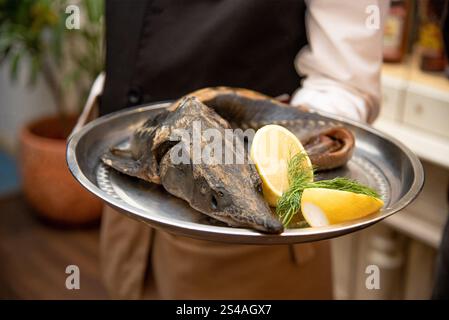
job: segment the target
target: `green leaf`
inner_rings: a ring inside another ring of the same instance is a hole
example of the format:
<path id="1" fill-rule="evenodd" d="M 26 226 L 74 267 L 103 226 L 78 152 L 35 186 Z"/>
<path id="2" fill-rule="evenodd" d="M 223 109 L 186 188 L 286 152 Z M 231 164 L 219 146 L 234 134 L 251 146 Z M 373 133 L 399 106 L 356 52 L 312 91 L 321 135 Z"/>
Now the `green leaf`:
<path id="1" fill-rule="evenodd" d="M 75 90 L 78 97 L 84 94 L 96 75 L 103 69 L 104 61 L 104 0 L 81 0 L 77 1 L 67 0 L 0 0 L 0 63 L 8 61 L 12 80 L 17 78 L 24 57 L 29 57 L 31 64 L 27 65 L 30 77 L 29 81 L 32 85 L 42 71 L 42 57 L 48 57 L 58 70 L 62 72 L 61 76 L 64 80 L 63 87 L 71 90 Z M 86 20 L 81 29 L 70 33 L 65 26 L 65 8 L 70 3 L 78 4 Z"/>
<path id="2" fill-rule="evenodd" d="M 15 81 L 17 80 L 20 67 L 19 66 L 20 62 L 22 57 L 20 52 L 18 52 L 14 54 L 11 61 L 11 67 L 10 72 L 12 80 Z"/>
<path id="3" fill-rule="evenodd" d="M 83 3 L 85 7 L 87 12 L 87 16 L 90 22 L 95 23 L 101 22 L 100 21 L 103 16 L 104 8 L 104 4 L 102 0 L 84 0 Z"/>
<path id="4" fill-rule="evenodd" d="M 38 75 L 41 69 L 41 62 L 38 56 L 33 56 L 31 59 L 31 69 L 29 81 L 29 85 L 34 86 L 36 83 Z"/>

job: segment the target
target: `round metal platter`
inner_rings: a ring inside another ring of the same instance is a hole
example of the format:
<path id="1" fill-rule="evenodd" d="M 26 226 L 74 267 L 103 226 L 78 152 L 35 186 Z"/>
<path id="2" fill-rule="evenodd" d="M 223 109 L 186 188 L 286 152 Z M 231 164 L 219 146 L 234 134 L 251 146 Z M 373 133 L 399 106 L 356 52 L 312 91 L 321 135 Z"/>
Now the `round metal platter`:
<path id="1" fill-rule="evenodd" d="M 353 132 L 356 138 L 356 147 L 353 157 L 345 167 L 319 174 L 317 178 L 328 178 L 343 176 L 354 179 L 375 189 L 382 195 L 385 205 L 381 211 L 358 220 L 326 227 L 312 228 L 300 228 L 286 229 L 281 235 L 268 235 L 247 229 L 230 227 L 204 215 L 193 209 L 184 201 L 171 195 L 160 186 L 121 174 L 101 163 L 100 156 L 112 146 L 126 145 L 134 130 L 146 120 L 170 105 L 169 103 L 159 103 L 123 110 L 97 119 L 89 123 L 71 137 L 67 149 L 67 163 L 74 177 L 88 190 L 116 209 L 131 217 L 142 221 L 152 226 L 176 234 L 206 240 L 247 244 L 283 244 L 316 241 L 336 237 L 359 230 L 382 220 L 407 206 L 420 193 L 424 180 L 423 168 L 416 155 L 395 139 L 368 126 L 327 114 L 313 113 L 317 120 L 342 124 Z"/>

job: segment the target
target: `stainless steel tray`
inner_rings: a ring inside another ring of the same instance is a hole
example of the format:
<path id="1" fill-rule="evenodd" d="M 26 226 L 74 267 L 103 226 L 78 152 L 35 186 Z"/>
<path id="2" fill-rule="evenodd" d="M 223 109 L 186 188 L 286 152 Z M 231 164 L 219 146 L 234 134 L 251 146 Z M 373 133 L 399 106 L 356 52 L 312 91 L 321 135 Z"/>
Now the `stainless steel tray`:
<path id="1" fill-rule="evenodd" d="M 386 205 L 379 213 L 347 223 L 317 228 L 288 229 L 280 235 L 266 235 L 247 229 L 229 227 L 194 210 L 185 202 L 164 191 L 163 187 L 123 175 L 103 165 L 100 160 L 100 156 L 113 145 L 124 145 L 137 127 L 169 105 L 169 103 L 158 103 L 141 107 L 124 110 L 97 119 L 87 124 L 72 135 L 68 143 L 67 152 L 67 163 L 74 177 L 88 190 L 109 204 L 130 217 L 140 220 L 154 227 L 180 235 L 206 240 L 250 244 L 277 244 L 310 242 L 339 236 L 359 230 L 382 220 L 407 206 L 418 194 L 423 186 L 424 176 L 422 166 L 416 155 L 395 139 L 368 126 L 323 113 L 316 113 L 312 116 L 319 120 L 342 123 L 356 135 L 356 146 L 353 158 L 345 167 L 319 174 L 323 177 L 330 178 L 337 176 L 346 176 L 375 188 L 382 196 Z"/>

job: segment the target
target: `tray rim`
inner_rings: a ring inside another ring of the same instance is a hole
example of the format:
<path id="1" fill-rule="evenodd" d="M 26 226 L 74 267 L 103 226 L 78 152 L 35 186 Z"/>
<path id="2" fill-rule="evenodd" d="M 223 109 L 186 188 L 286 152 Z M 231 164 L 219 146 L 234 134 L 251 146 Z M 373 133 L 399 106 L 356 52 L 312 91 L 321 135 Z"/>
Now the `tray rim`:
<path id="1" fill-rule="evenodd" d="M 148 210 L 144 210 L 117 199 L 107 194 L 98 186 L 91 182 L 81 170 L 78 164 L 76 153 L 76 148 L 81 138 L 93 128 L 116 118 L 125 117 L 131 114 L 165 108 L 170 105 L 172 101 L 159 101 L 124 109 L 102 116 L 88 123 L 68 139 L 66 151 L 66 161 L 70 171 L 76 180 L 86 189 L 109 205 L 131 217 L 142 221 L 156 228 L 161 228 L 167 231 L 186 236 L 205 240 L 251 244 L 282 244 L 307 242 L 327 239 L 354 232 L 367 227 L 384 219 L 403 209 L 413 201 L 422 190 L 424 183 L 424 174 L 423 167 L 417 155 L 408 148 L 400 141 L 386 133 L 382 132 L 367 124 L 362 123 L 340 116 L 320 111 L 310 111 L 326 118 L 349 124 L 369 132 L 393 143 L 405 154 L 410 161 L 414 174 L 413 181 L 409 190 L 391 207 L 383 211 L 381 215 L 368 219 L 364 218 L 339 224 L 319 228 L 287 229 L 280 235 L 263 234 L 253 230 L 241 228 L 214 226 L 185 221 L 177 221 Z M 152 215 L 152 219 L 148 219 L 148 212 Z M 309 239 L 300 239 L 305 237 Z"/>

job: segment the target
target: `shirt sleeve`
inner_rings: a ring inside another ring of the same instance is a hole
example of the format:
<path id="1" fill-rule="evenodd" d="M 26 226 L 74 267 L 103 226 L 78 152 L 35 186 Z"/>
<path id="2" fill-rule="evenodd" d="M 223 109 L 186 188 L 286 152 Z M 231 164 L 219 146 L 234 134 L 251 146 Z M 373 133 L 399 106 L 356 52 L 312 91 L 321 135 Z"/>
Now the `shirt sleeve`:
<path id="1" fill-rule="evenodd" d="M 306 0 L 307 5 L 306 20 L 308 43 L 298 54 L 295 60 L 295 66 L 299 74 L 305 77 L 301 88 L 294 93 L 290 102 L 294 105 L 304 105 L 311 108 L 341 115 L 355 120 L 373 122 L 379 113 L 380 103 L 380 76 L 382 61 L 383 21 L 388 9 L 389 0 L 362 0 L 352 1 L 330 0 Z M 376 17 L 372 17 L 374 10 L 379 13 L 376 26 Z"/>

